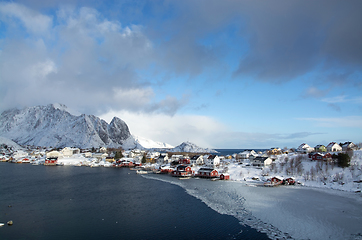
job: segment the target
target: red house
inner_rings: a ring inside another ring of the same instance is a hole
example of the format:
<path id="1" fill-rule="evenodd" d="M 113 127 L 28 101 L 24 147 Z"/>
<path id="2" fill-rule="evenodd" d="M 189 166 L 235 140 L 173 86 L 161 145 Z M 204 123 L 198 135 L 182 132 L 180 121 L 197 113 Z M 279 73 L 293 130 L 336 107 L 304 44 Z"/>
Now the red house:
<path id="1" fill-rule="evenodd" d="M 215 178 L 219 177 L 219 174 L 217 170 L 212 168 L 200 168 L 197 174 L 196 175 L 197 177 L 208 178 Z"/>
<path id="2" fill-rule="evenodd" d="M 181 158 L 183 159 L 179 159 L 178 163 L 179 161 L 179 164 L 190 164 L 190 159 L 188 158 Z"/>
<path id="3" fill-rule="evenodd" d="M 277 185 L 282 183 L 283 182 L 283 178 L 279 177 L 276 176 L 276 177 L 271 178 L 271 181 L 269 181 L 273 184 Z"/>
<path id="4" fill-rule="evenodd" d="M 221 174 L 220 175 L 220 180 L 229 180 L 230 179 L 230 175 L 225 173 Z"/>
<path id="5" fill-rule="evenodd" d="M 172 173 L 175 169 L 168 166 L 163 166 L 165 167 L 160 167 L 159 169 L 161 173 L 167 174 Z"/>
<path id="6" fill-rule="evenodd" d="M 55 166 L 57 162 L 57 159 L 59 158 L 55 157 L 49 157 L 51 158 L 46 158 L 44 165 L 51 166 Z"/>
<path id="7" fill-rule="evenodd" d="M 130 161 L 124 161 L 119 164 L 123 167 L 133 167 L 134 165 L 134 163 Z"/>
<path id="8" fill-rule="evenodd" d="M 332 160 L 332 155 L 329 153 L 324 154 L 320 153 L 316 153 L 312 155 L 312 160 L 320 160 L 318 161 L 322 160 L 327 161 Z"/>
<path id="9" fill-rule="evenodd" d="M 179 171 L 184 171 L 190 173 L 192 173 L 192 170 L 190 166 L 182 165 L 180 165 L 176 167 L 176 170 Z"/>
<path id="10" fill-rule="evenodd" d="M 187 177 L 191 176 L 191 173 L 190 172 L 175 170 L 171 172 L 171 175 L 175 177 Z"/>
<path id="11" fill-rule="evenodd" d="M 290 178 L 284 179 L 284 184 L 287 185 L 294 185 L 295 183 L 295 179 L 291 177 Z"/>

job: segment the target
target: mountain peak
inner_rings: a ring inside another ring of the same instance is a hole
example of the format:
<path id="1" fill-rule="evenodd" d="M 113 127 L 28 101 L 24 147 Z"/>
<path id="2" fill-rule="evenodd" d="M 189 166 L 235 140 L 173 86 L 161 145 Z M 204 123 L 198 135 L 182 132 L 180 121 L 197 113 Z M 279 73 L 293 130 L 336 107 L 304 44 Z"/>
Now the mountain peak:
<path id="1" fill-rule="evenodd" d="M 212 149 L 206 148 L 204 148 L 200 147 L 193 143 L 188 141 L 186 141 L 177 146 L 173 149 L 172 148 L 172 152 L 187 152 L 204 153 L 216 153 L 218 152 Z"/>
<path id="2" fill-rule="evenodd" d="M 86 148 L 106 146 L 121 147 L 124 141 L 131 137 L 127 124 L 119 118 L 115 118 L 109 126 L 104 120 L 92 115 L 74 115 L 70 113 L 68 108 L 63 104 L 50 104 L 46 106 L 37 106 L 20 110 L 16 109 L 5 111 L 0 115 L 0 135 L 4 137 L 8 138 L 21 145 L 47 146 L 58 147 L 63 147 L 68 146 L 73 147 Z"/>

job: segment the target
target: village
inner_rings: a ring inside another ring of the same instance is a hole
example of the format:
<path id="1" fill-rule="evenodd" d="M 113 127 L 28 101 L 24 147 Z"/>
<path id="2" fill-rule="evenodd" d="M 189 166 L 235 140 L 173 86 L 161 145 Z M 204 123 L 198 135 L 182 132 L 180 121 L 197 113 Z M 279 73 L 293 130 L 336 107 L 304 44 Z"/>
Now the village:
<path id="1" fill-rule="evenodd" d="M 225 180 L 244 181 L 250 183 L 261 183 L 265 186 L 290 185 L 297 183 L 302 185 L 308 182 L 323 182 L 325 186 L 328 180 L 342 186 L 347 182 L 353 182 L 353 191 L 360 191 L 359 185 L 362 181 L 361 160 L 355 152 L 360 153 L 359 146 L 351 142 L 340 143 L 332 142 L 326 146 L 320 145 L 312 147 L 305 143 L 301 144 L 298 148 L 286 149 L 274 148 L 260 152 L 252 150 L 247 150 L 229 155 L 223 156 L 215 154 L 186 152 L 182 153 L 135 149 L 131 150 L 115 149 L 102 147 L 97 149 L 83 149 L 68 147 L 61 149 L 53 149 L 29 146 L 14 150 L 12 147 L 2 144 L 0 150 L 0 161 L 4 162 L 51 166 L 74 166 L 128 168 L 135 170 L 139 174 L 165 174 L 182 179 L 187 179 L 192 177 L 201 178 L 208 178 L 214 180 Z M 347 165 L 340 165 L 338 157 L 343 155 L 348 156 Z M 350 167 L 352 174 L 352 179 L 346 180 L 347 176 L 344 167 Z M 343 173 L 331 173 L 328 178 L 328 170 L 340 169 Z"/>

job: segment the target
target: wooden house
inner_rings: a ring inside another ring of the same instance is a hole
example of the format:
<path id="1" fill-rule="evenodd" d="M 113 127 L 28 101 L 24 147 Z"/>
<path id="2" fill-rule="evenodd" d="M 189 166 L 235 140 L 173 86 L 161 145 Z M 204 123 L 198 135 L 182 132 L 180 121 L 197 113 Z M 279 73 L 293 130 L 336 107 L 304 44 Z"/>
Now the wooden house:
<path id="1" fill-rule="evenodd" d="M 106 157 L 106 161 L 111 163 L 115 161 L 114 157 Z"/>
<path id="2" fill-rule="evenodd" d="M 308 144 L 304 143 L 302 144 L 297 148 L 297 152 L 304 153 L 309 153 L 314 151 L 314 148 L 310 147 Z"/>
<path id="3" fill-rule="evenodd" d="M 264 157 L 258 156 L 260 157 L 257 157 L 251 160 L 251 164 L 254 166 L 263 167 L 271 164 L 272 163 L 272 159 L 269 157 Z"/>
<path id="4" fill-rule="evenodd" d="M 340 144 L 342 148 L 343 151 L 352 150 L 357 150 L 358 148 L 359 147 L 352 142 L 346 142 L 342 144 Z"/>
<path id="5" fill-rule="evenodd" d="M 284 184 L 287 185 L 294 185 L 295 183 L 295 179 L 293 177 L 289 177 L 289 178 L 284 179 Z"/>
<path id="6" fill-rule="evenodd" d="M 318 152 L 326 152 L 327 150 L 327 148 L 323 145 L 316 145 L 315 147 L 315 151 Z"/>
<path id="7" fill-rule="evenodd" d="M 218 171 L 216 169 L 210 168 L 200 168 L 195 176 L 205 178 L 215 178 L 219 177 Z"/>
<path id="8" fill-rule="evenodd" d="M 283 152 L 282 151 L 280 148 L 273 148 L 270 150 L 270 154 L 275 155 L 279 155 Z"/>
<path id="9" fill-rule="evenodd" d="M 181 171 L 185 171 L 191 173 L 192 173 L 192 170 L 190 166 L 184 165 L 180 165 L 176 167 L 176 170 Z"/>
<path id="10" fill-rule="evenodd" d="M 159 164 L 165 164 L 169 163 L 169 161 L 168 154 L 163 153 L 158 157 L 157 162 Z"/>
<path id="11" fill-rule="evenodd" d="M 220 173 L 220 180 L 229 180 L 230 179 L 230 175 L 226 173 L 222 173 L 221 175 Z"/>
<path id="12" fill-rule="evenodd" d="M 55 166 L 57 163 L 58 158 L 56 157 L 49 157 L 49 158 L 47 157 L 45 161 L 44 165 L 49 166 Z"/>
<path id="13" fill-rule="evenodd" d="M 342 151 L 342 147 L 338 144 L 336 142 L 332 142 L 328 144 L 326 148 L 327 151 L 329 152 L 333 152 Z"/>
<path id="14" fill-rule="evenodd" d="M 74 148 L 66 147 L 62 149 L 61 152 L 64 158 L 65 157 L 70 157 L 74 155 L 74 154 L 78 154 L 80 153 L 80 149 L 76 148 Z"/>
<path id="15" fill-rule="evenodd" d="M 327 161 L 331 161 L 332 159 L 332 155 L 329 153 L 323 154 L 318 152 L 318 153 L 313 154 L 311 158 L 313 159 L 311 160 Z"/>
<path id="16" fill-rule="evenodd" d="M 171 172 L 171 175 L 177 177 L 182 177 L 191 176 L 192 174 L 192 170 L 190 166 L 184 165 L 179 165 L 175 170 Z"/>
<path id="17" fill-rule="evenodd" d="M 159 169 L 161 173 L 165 173 L 167 174 L 171 173 L 176 169 L 168 165 L 165 166 L 161 166 Z"/>
<path id="18" fill-rule="evenodd" d="M 204 163 L 203 157 L 200 155 L 193 155 L 195 156 L 191 157 L 190 162 L 190 164 L 194 166 L 197 165 L 203 165 Z"/>
<path id="19" fill-rule="evenodd" d="M 212 166 L 216 166 L 220 164 L 220 160 L 219 156 L 215 155 L 210 155 L 207 157 L 207 161 L 206 164 Z"/>
<path id="20" fill-rule="evenodd" d="M 189 157 L 182 157 L 184 158 L 180 158 L 178 162 L 180 164 L 190 164 L 191 162 Z"/>
<path id="21" fill-rule="evenodd" d="M 258 155 L 257 154 L 254 150 L 246 150 L 238 154 L 238 158 L 244 159 L 248 159 L 251 155 L 254 156 Z"/>
<path id="22" fill-rule="evenodd" d="M 60 158 L 62 155 L 62 153 L 58 151 L 54 150 L 54 151 L 47 152 L 46 154 L 46 158 Z"/>

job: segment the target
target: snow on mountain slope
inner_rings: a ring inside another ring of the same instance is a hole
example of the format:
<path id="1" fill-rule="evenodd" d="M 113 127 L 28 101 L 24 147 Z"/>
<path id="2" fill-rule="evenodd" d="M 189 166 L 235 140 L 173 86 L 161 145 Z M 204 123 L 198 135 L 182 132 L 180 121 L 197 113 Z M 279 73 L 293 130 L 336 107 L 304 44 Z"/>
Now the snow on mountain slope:
<path id="1" fill-rule="evenodd" d="M 188 142 L 184 142 L 174 148 L 169 151 L 174 152 L 187 152 L 204 153 L 216 153 L 218 152 L 212 149 L 206 148 L 202 148 L 191 142 L 187 141 Z"/>
<path id="2" fill-rule="evenodd" d="M 138 136 L 133 135 L 134 138 L 136 143 L 144 147 L 145 148 L 173 148 L 175 147 L 169 144 L 155 141 Z"/>
<path id="3" fill-rule="evenodd" d="M 21 145 L 47 146 L 58 147 L 63 147 L 67 146 L 83 148 L 100 147 L 100 146 L 119 147 L 127 140 L 132 137 L 128 128 L 125 122 L 115 116 L 110 124 L 95 116 L 82 114 L 78 116 L 73 115 L 67 111 L 66 106 L 58 104 L 50 104 L 46 106 L 38 106 L 27 108 L 21 110 L 15 109 L 6 110 L 0 116 L 0 135 L 4 137 L 8 138 Z"/>
<path id="4" fill-rule="evenodd" d="M 5 145 L 12 148 L 12 149 L 16 151 L 16 150 L 20 150 L 23 149 L 23 148 L 13 141 L 7 138 L 3 137 L 0 136 L 0 145 Z"/>
<path id="5" fill-rule="evenodd" d="M 122 147 L 125 149 L 130 149 L 137 148 L 141 149 L 150 148 L 173 148 L 173 146 L 165 143 L 157 142 L 141 137 L 132 136 L 126 123 L 115 116 L 109 124 L 105 121 L 93 115 L 80 114 L 69 110 L 64 104 L 50 104 L 46 106 L 38 106 L 21 109 L 12 109 L 4 111 L 0 116 L 0 136 L 8 138 L 21 145 L 28 145 L 54 147 L 75 147 L 84 148 L 99 147 L 103 146 L 108 147 Z"/>

